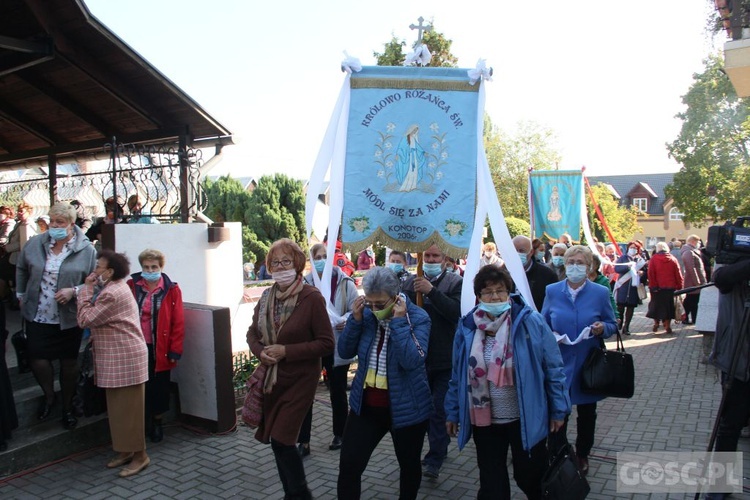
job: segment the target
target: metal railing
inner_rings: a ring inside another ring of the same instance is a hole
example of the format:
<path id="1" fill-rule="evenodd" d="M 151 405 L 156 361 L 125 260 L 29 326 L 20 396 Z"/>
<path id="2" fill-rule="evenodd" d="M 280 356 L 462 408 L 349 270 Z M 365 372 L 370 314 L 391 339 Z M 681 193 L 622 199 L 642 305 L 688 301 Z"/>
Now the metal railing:
<path id="1" fill-rule="evenodd" d="M 83 165 L 76 173 L 55 175 L 52 189 L 53 197 L 58 200 L 78 200 L 93 217 L 105 216 L 105 201 L 111 197 L 116 200 L 126 218 L 129 214 L 127 207 L 128 198 L 136 194 L 144 213 L 163 221 L 173 221 L 184 220 L 206 209 L 206 200 L 200 180 L 200 167 L 202 163 L 202 151 L 189 148 L 182 148 L 172 145 L 143 145 L 125 144 L 114 142 L 103 145 L 109 159 L 104 169 L 92 162 Z M 50 175 L 39 174 L 14 180 L 0 181 L 0 204 L 15 207 L 23 201 L 32 206 L 36 216 L 46 213 L 50 198 Z"/>

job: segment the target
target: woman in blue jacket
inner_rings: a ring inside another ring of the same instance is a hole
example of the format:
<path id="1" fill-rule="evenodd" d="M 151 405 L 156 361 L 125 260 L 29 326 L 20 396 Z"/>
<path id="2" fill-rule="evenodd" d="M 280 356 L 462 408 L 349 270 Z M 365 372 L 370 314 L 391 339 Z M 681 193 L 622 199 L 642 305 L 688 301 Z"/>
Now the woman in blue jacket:
<path id="1" fill-rule="evenodd" d="M 596 402 L 604 398 L 599 396 L 583 393 L 580 388 L 582 367 L 590 351 L 600 348 L 601 338 L 607 338 L 618 330 L 608 288 L 589 282 L 587 274 L 593 263 L 593 253 L 588 247 L 577 245 L 568 249 L 564 255 L 566 276 L 565 280 L 547 286 L 542 314 L 554 333 L 561 336 L 558 344 L 563 358 L 567 385 L 571 402 L 577 408 L 577 424 L 576 453 L 582 471 L 585 475 L 588 471 L 588 457 L 594 442 L 596 415 Z M 583 335 L 580 341 L 572 345 L 587 329 L 590 336 Z M 562 432 L 567 432 L 567 420 Z"/>
<path id="2" fill-rule="evenodd" d="M 558 432 L 570 410 L 561 355 L 554 337 L 541 315 L 527 306 L 520 295 L 508 296 L 513 282 L 507 272 L 494 266 L 485 266 L 479 270 L 474 280 L 474 291 L 480 304 L 460 320 L 454 340 L 453 371 L 445 401 L 447 430 L 453 436 L 458 435 L 458 445 L 461 450 L 472 435 L 475 443 L 480 480 L 478 499 L 510 499 L 510 484 L 506 461 L 508 446 L 512 452 L 514 479 L 529 499 L 541 498 L 541 481 L 547 462 L 545 439 L 549 432 Z"/>
<path id="3" fill-rule="evenodd" d="M 351 315 L 338 342 L 338 354 L 343 358 L 359 357 L 358 368 L 352 385 L 349 400 L 351 410 L 345 427 L 339 465 L 338 498 L 344 500 L 361 498 L 361 477 L 375 448 L 386 433 L 390 432 L 400 469 L 400 499 L 416 499 L 421 482 L 422 471 L 420 459 L 428 420 L 433 411 L 432 401 L 425 366 L 431 324 L 428 314 L 399 293 L 400 280 L 390 268 L 375 267 L 370 269 L 363 279 L 364 297 L 358 297 L 354 302 Z"/>

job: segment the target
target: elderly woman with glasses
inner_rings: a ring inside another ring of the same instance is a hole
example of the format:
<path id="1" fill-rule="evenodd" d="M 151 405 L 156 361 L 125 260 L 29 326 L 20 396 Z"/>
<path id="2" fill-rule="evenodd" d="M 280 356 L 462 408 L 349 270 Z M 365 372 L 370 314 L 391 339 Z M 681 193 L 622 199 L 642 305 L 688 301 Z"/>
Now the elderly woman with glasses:
<path id="1" fill-rule="evenodd" d="M 355 300 L 352 311 L 338 344 L 338 354 L 343 358 L 359 357 L 358 367 L 350 393 L 350 412 L 345 429 L 340 459 L 337 497 L 344 500 L 361 498 L 361 477 L 374 450 L 386 433 L 390 432 L 400 469 L 400 499 L 413 499 L 417 497 L 422 478 L 421 455 L 425 433 L 433 407 L 425 366 L 431 322 L 427 313 L 399 293 L 400 282 L 395 272 L 385 267 L 375 267 L 370 269 L 363 279 L 364 296 Z"/>
<path id="2" fill-rule="evenodd" d="M 581 377 L 583 365 L 591 350 L 600 348 L 603 339 L 613 335 L 617 330 L 614 310 L 611 303 L 610 291 L 605 287 L 591 282 L 586 278 L 593 262 L 593 253 L 587 246 L 576 245 L 569 248 L 564 254 L 565 280 L 547 286 L 545 300 L 542 314 L 552 330 L 558 337 L 558 343 L 565 367 L 566 384 L 572 404 L 576 405 L 577 419 L 576 453 L 582 473 L 587 474 L 589 466 L 588 457 L 593 446 L 596 420 L 596 404 L 603 397 L 581 392 Z M 567 418 L 562 432 L 565 436 L 567 428 Z"/>
<path id="3" fill-rule="evenodd" d="M 554 337 L 543 317 L 528 306 L 520 295 L 509 295 L 513 282 L 507 271 L 489 265 L 480 269 L 474 280 L 474 292 L 479 304 L 460 320 L 454 340 L 452 375 L 445 401 L 447 431 L 453 436 L 458 435 L 458 445 L 461 450 L 472 436 L 475 443 L 480 482 L 477 499 L 510 499 L 510 483 L 506 460 L 508 448 L 511 448 L 515 481 L 529 499 L 541 498 L 541 479 L 547 464 L 546 441 L 549 432 L 558 432 L 570 410 L 562 359 Z"/>
<path id="4" fill-rule="evenodd" d="M 294 241 L 284 238 L 273 243 L 266 258 L 266 264 L 275 282 L 272 286 L 264 291 L 254 311 L 253 322 L 247 333 L 247 341 L 252 352 L 267 369 L 264 382 L 263 419 L 255 436 L 262 444 L 270 442 L 286 498 L 313 498 L 308 488 L 302 459 L 297 450 L 296 443 L 304 419 L 313 401 L 321 371 L 321 357 L 334 352 L 334 337 L 326 309 L 325 299 L 315 287 L 304 284 L 302 276 L 306 261 L 306 255 Z"/>

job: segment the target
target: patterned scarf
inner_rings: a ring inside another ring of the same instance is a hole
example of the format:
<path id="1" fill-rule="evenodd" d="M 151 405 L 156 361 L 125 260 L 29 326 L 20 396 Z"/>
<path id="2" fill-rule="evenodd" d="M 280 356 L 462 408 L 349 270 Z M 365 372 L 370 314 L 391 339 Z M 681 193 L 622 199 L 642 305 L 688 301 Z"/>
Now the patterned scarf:
<path id="1" fill-rule="evenodd" d="M 262 337 L 263 346 L 269 346 L 277 343 L 278 334 L 283 326 L 294 310 L 298 297 L 304 286 L 301 276 L 298 276 L 297 280 L 288 288 L 284 292 L 275 284 L 264 292 L 260 300 L 258 327 Z M 264 393 L 270 394 L 277 380 L 278 364 L 268 366 L 264 386 Z"/>
<path id="2" fill-rule="evenodd" d="M 390 326 L 389 328 L 390 319 L 379 321 L 379 327 L 377 328 L 375 337 L 368 356 L 368 367 L 365 379 L 365 387 L 371 387 L 386 390 L 388 389 L 387 372 L 387 354 L 388 342 L 390 335 Z M 383 339 L 383 344 L 379 353 L 378 351 L 381 335 Z"/>
<path id="3" fill-rule="evenodd" d="M 485 311 L 477 309 L 473 316 L 477 327 L 475 331 L 469 357 L 469 379 L 471 403 L 470 412 L 470 419 L 472 424 L 478 426 L 489 426 L 491 422 L 491 402 L 489 385 L 490 381 L 497 387 L 514 386 L 513 356 L 510 338 L 510 316 L 509 311 L 492 320 Z M 495 332 L 495 342 L 490 355 L 491 362 L 488 367 L 484 357 L 484 348 L 486 340 L 486 332 Z"/>

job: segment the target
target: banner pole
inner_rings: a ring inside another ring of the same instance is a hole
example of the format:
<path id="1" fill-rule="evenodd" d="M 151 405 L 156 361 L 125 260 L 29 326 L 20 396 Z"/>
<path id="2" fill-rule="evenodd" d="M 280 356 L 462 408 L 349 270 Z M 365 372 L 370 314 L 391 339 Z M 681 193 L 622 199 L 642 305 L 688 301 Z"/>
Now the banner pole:
<path id="1" fill-rule="evenodd" d="M 419 252 L 417 258 L 417 277 L 424 277 L 423 268 L 423 253 Z M 420 292 L 416 292 L 416 305 L 423 308 L 423 294 Z"/>
<path id="2" fill-rule="evenodd" d="M 583 177 L 588 192 L 596 213 L 606 232 L 610 240 L 614 245 L 618 255 L 622 255 L 622 252 L 608 225 L 598 204 L 597 203 L 590 185 L 585 175 Z"/>

